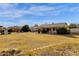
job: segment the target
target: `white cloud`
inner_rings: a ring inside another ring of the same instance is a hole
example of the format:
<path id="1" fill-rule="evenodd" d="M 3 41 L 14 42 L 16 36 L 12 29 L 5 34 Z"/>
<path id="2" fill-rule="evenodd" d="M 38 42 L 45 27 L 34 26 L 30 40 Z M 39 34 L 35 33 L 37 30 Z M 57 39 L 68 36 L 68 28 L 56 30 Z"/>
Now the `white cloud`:
<path id="1" fill-rule="evenodd" d="M 34 6 L 32 7 L 28 10 L 33 11 L 48 11 L 55 10 L 55 7 L 51 7 L 45 6 Z"/>
<path id="2" fill-rule="evenodd" d="M 77 10 L 79 9 L 79 7 L 69 8 L 71 9 L 67 8 L 69 6 L 67 5 L 63 5 L 54 7 L 45 5 L 38 6 L 34 6 L 36 5 L 29 7 L 27 10 L 25 5 L 24 8 L 20 10 L 21 9 L 19 9 L 15 7 L 19 4 L 0 4 L 0 17 L 9 18 L 19 18 L 25 15 L 25 14 L 29 15 L 27 14 L 34 16 L 59 16 L 57 15 L 61 14 L 62 11 Z"/>
<path id="3" fill-rule="evenodd" d="M 18 25 L 18 24 L 11 22 L 6 22 L 0 21 L 0 25 L 6 27 L 10 26 L 14 26 Z"/>
<path id="4" fill-rule="evenodd" d="M 24 14 L 28 14 L 36 16 L 44 16 L 51 15 L 56 16 L 58 14 L 54 13 L 51 12 L 53 12 L 57 9 L 55 7 L 45 6 L 33 6 L 31 7 L 27 10 L 26 9 L 20 10 L 18 10 L 19 13 Z"/>
<path id="5" fill-rule="evenodd" d="M 50 18 L 50 16 L 55 16 L 62 15 L 60 14 L 64 11 L 78 11 L 79 9 L 78 5 L 77 7 L 70 7 L 69 9 L 68 5 L 52 6 L 42 5 L 38 6 L 34 5 L 27 8 L 29 9 L 26 9 L 26 6 L 22 7 L 22 9 L 18 9 L 16 6 L 19 4 L 0 4 L 0 18 L 3 17 L 1 18 L 6 18 L 6 21 L 8 17 L 11 21 L 11 19 L 15 20 L 13 19 L 17 20 L 14 18 L 18 18 L 16 19 L 20 21 L 16 23 L 19 25 L 24 25 L 28 23 L 34 23 L 32 22 L 26 21 L 30 19 L 22 19 L 24 15 L 29 15 L 36 17 L 39 16 L 45 16 L 49 18 Z M 17 25 L 15 23 L 11 22 L 0 22 L 3 24 L 10 25 L 8 24 L 13 25 Z M 49 21 L 50 20 L 45 20 L 40 23 L 49 22 L 50 24 L 51 20 Z M 19 7 L 20 7 L 20 6 L 19 5 Z M 28 16 L 26 16 L 26 17 L 27 17 Z M 53 18 L 54 17 L 52 17 L 52 18 Z M 33 20 L 33 19 L 32 18 L 32 20 Z M 39 23 L 39 22 L 38 21 L 38 23 Z"/>
<path id="6" fill-rule="evenodd" d="M 27 10 L 25 6 L 22 10 L 21 8 L 21 10 L 16 8 L 16 6 L 19 4 L 0 4 L 0 17 L 9 18 L 19 18 L 25 15 L 25 14 L 29 15 L 27 14 L 34 16 L 56 16 L 61 12 L 58 12 L 58 10 L 63 8 L 63 6 L 55 7 L 43 5 L 44 6 L 40 5 L 42 6 L 34 6 L 36 5 L 29 7 Z M 56 12 L 56 10 L 57 10 L 57 11 Z M 53 13 L 52 14 L 52 12 L 53 12 Z"/>
<path id="7" fill-rule="evenodd" d="M 0 3 L 0 8 L 6 10 L 7 9 L 11 9 L 16 8 L 14 7 L 18 4 L 12 3 L 13 4 L 7 3 Z"/>
<path id="8" fill-rule="evenodd" d="M 21 14 L 17 13 L 16 5 L 18 4 L 0 4 L 0 17 L 9 18 L 16 18 L 21 16 Z"/>
<path id="9" fill-rule="evenodd" d="M 23 16 L 22 15 L 18 13 L 16 12 L 18 11 L 11 11 L 5 10 L 7 11 L 0 12 L 0 17 L 9 18 L 15 18 Z"/>
<path id="10" fill-rule="evenodd" d="M 27 19 L 20 19 L 18 23 L 20 26 L 27 24 Z"/>
<path id="11" fill-rule="evenodd" d="M 73 7 L 68 10 L 72 12 L 75 11 L 79 11 L 79 6 L 75 6 L 77 7 Z"/>

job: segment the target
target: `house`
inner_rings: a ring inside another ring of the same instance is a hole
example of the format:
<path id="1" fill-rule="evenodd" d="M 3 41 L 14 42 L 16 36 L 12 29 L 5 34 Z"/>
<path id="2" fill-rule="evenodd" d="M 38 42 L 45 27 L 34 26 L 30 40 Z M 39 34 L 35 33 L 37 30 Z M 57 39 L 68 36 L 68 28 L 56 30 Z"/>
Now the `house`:
<path id="1" fill-rule="evenodd" d="M 7 35 L 8 33 L 9 35 L 8 29 L 6 28 L 4 28 L 3 34 Z"/>
<path id="2" fill-rule="evenodd" d="M 43 31 L 43 30 L 47 32 L 48 33 L 50 33 L 53 34 L 51 33 L 55 34 L 56 32 L 57 27 L 58 28 L 62 28 L 63 27 L 69 29 L 68 25 L 66 24 L 68 23 L 57 23 L 53 24 L 43 24 L 38 27 L 38 29 L 39 33 Z"/>
<path id="3" fill-rule="evenodd" d="M 70 29 L 71 33 L 72 34 L 79 34 L 79 28 L 74 28 Z"/>
<path id="4" fill-rule="evenodd" d="M 35 32 L 39 29 L 38 28 L 33 26 L 33 27 L 30 28 L 31 32 Z"/>
<path id="5" fill-rule="evenodd" d="M 71 34 L 79 34 L 79 24 L 70 24 L 69 26 Z"/>
<path id="6" fill-rule="evenodd" d="M 2 26 L 0 26 L 0 34 L 8 34 L 8 29 Z"/>
<path id="7" fill-rule="evenodd" d="M 38 31 L 38 25 L 33 25 L 35 26 L 30 27 L 31 32 L 35 32 Z"/>
<path id="8" fill-rule="evenodd" d="M 75 28 L 79 28 L 79 24 L 71 23 L 69 26 L 70 29 Z"/>
<path id="9" fill-rule="evenodd" d="M 11 32 L 20 32 L 21 28 L 22 27 L 16 26 L 11 26 L 13 27 L 8 27 L 8 30 L 11 30 Z"/>

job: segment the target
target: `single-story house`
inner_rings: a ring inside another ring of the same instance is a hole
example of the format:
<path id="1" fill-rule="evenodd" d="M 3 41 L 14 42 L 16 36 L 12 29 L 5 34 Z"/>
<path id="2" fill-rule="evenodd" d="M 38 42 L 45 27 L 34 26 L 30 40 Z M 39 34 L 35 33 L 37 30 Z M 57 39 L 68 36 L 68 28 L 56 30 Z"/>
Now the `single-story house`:
<path id="1" fill-rule="evenodd" d="M 8 34 L 8 29 L 2 26 L 0 26 L 0 34 Z"/>
<path id="2" fill-rule="evenodd" d="M 33 25 L 35 26 L 30 27 L 31 32 L 37 32 L 38 30 L 38 25 Z"/>
<path id="3" fill-rule="evenodd" d="M 56 32 L 57 27 L 58 28 L 62 28 L 63 27 L 69 29 L 68 25 L 66 24 L 68 23 L 56 23 L 54 24 L 43 24 L 38 27 L 38 29 L 41 33 L 42 30 L 46 30 L 47 32 L 48 33 L 55 34 Z"/>
<path id="4" fill-rule="evenodd" d="M 79 34 L 79 28 L 74 28 L 70 29 L 71 33 L 72 34 Z"/>
<path id="5" fill-rule="evenodd" d="M 21 31 L 21 27 L 17 26 L 11 26 L 13 27 L 8 27 L 8 30 L 11 30 L 13 32 L 20 32 Z"/>

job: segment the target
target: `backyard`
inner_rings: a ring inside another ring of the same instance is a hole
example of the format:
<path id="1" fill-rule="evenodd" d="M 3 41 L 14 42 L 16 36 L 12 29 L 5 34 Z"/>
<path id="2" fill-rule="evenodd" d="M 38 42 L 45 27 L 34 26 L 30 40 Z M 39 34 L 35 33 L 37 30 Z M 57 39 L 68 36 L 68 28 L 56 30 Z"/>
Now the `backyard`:
<path id="1" fill-rule="evenodd" d="M 68 54 L 68 56 L 71 55 L 79 55 L 79 35 L 55 35 L 51 34 L 53 35 L 47 34 L 41 34 L 29 32 L 25 32 L 27 33 L 14 33 L 6 35 L 0 35 L 0 52 L 3 51 L 9 50 L 10 49 L 14 49 L 12 48 L 17 49 L 22 51 L 17 55 L 26 56 L 33 56 L 37 55 L 38 56 L 47 56 L 45 55 L 50 56 L 62 56 L 60 55 L 64 56 L 63 55 L 67 56 Z"/>

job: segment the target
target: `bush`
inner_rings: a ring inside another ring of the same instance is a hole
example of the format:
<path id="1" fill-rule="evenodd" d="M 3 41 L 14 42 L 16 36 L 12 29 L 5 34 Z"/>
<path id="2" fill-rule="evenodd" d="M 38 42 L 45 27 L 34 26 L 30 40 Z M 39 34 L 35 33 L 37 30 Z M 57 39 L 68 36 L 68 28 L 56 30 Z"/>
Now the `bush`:
<path id="1" fill-rule="evenodd" d="M 69 34 L 70 32 L 71 31 L 66 29 L 68 28 L 59 28 L 56 30 L 57 34 Z"/>

